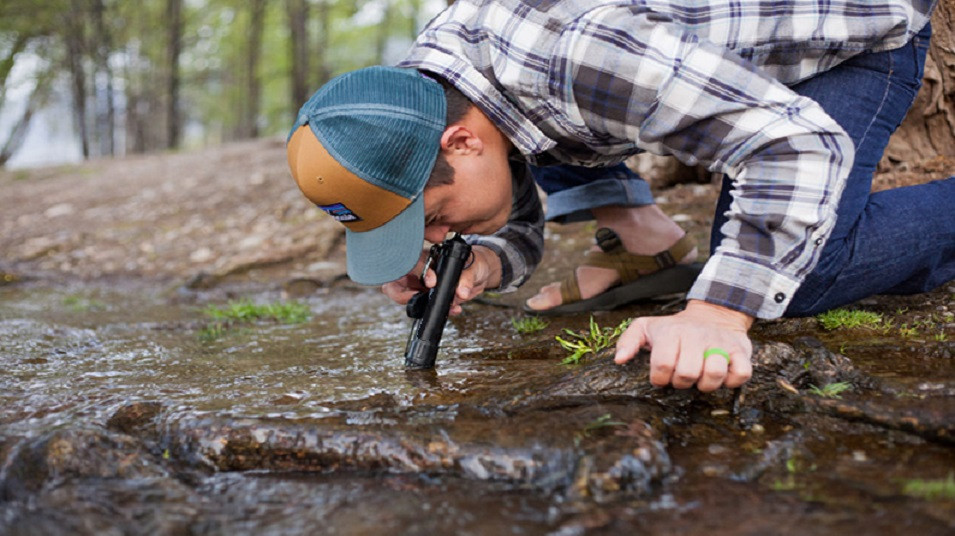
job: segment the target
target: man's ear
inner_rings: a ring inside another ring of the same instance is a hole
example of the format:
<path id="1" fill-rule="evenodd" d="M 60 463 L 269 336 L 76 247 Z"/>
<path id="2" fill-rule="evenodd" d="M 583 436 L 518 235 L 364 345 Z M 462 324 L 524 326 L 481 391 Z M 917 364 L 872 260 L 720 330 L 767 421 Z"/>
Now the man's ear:
<path id="1" fill-rule="evenodd" d="M 465 126 L 460 124 L 455 124 L 446 128 L 441 137 L 441 150 L 446 154 L 455 154 L 459 155 L 470 154 L 479 154 L 483 149 L 483 142 L 474 132 Z"/>

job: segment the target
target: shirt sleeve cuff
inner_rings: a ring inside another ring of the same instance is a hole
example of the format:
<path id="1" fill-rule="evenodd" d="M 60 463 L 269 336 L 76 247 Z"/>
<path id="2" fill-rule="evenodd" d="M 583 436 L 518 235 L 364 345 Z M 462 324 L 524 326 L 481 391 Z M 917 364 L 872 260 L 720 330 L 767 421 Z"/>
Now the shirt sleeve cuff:
<path id="1" fill-rule="evenodd" d="M 688 294 L 686 299 L 695 299 L 722 306 L 762 319 L 775 319 L 783 315 L 800 283 L 786 275 L 778 272 L 771 267 L 742 258 L 725 254 L 717 253 L 706 262 L 703 270 Z"/>
<path id="2" fill-rule="evenodd" d="M 495 253 L 501 261 L 501 280 L 500 285 L 496 288 L 488 288 L 484 290 L 503 294 L 516 291 L 523 282 L 527 279 L 527 275 L 519 276 L 516 273 L 512 258 L 515 255 L 508 255 L 508 246 L 507 241 L 499 237 L 489 236 L 467 235 L 465 238 L 470 245 L 478 245 L 486 247 Z"/>

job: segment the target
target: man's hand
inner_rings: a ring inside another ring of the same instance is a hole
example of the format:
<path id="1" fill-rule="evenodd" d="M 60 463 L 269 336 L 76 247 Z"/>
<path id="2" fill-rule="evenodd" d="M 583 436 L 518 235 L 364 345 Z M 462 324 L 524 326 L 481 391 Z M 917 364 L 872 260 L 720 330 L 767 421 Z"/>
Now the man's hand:
<path id="1" fill-rule="evenodd" d="M 499 259 L 493 251 L 483 246 L 476 245 L 472 246 L 473 260 L 462 273 L 455 294 L 455 298 L 450 311 L 451 316 L 462 313 L 461 303 L 472 299 L 477 296 L 487 288 L 494 288 L 500 285 L 501 277 L 501 264 Z M 425 251 L 412 271 L 400 279 L 384 284 L 381 288 L 383 293 L 399 304 L 406 304 L 415 293 L 434 287 L 437 283 L 437 274 L 430 267 L 424 278 L 424 286 L 421 282 L 420 275 L 429 252 Z"/>
<path id="2" fill-rule="evenodd" d="M 722 386 L 734 388 L 746 382 L 752 375 L 752 344 L 746 334 L 754 319 L 748 315 L 723 307 L 696 300 L 690 300 L 685 310 L 674 315 L 658 317 L 644 317 L 634 320 L 618 341 L 616 348 L 615 363 L 621 364 L 633 359 L 642 347 L 650 348 L 650 382 L 659 388 L 670 384 L 679 389 L 691 388 L 695 383 L 700 392 L 711 392 Z M 730 357 L 729 362 L 722 355 L 714 354 L 704 360 L 704 352 L 713 347 L 727 351 Z"/>

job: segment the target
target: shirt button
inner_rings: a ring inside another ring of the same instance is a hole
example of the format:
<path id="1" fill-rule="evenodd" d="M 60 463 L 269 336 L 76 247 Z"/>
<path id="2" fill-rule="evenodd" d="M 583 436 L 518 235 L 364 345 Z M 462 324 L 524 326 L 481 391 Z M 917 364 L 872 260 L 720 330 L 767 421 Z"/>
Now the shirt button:
<path id="1" fill-rule="evenodd" d="M 781 303 L 786 299 L 786 295 L 785 294 L 780 292 L 781 293 L 777 293 L 774 297 L 775 302 L 777 303 Z"/>
<path id="2" fill-rule="evenodd" d="M 817 238 L 815 241 L 815 245 L 820 246 L 822 245 L 823 241 L 823 239 L 821 238 Z"/>

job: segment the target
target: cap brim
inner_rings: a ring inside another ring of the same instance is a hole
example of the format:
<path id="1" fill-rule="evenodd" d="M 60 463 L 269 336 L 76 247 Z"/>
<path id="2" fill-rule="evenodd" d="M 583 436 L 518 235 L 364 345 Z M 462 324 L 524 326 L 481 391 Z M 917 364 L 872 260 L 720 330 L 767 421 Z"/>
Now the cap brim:
<path id="1" fill-rule="evenodd" d="M 424 241 L 424 210 L 423 195 L 419 195 L 408 207 L 387 223 L 370 231 L 362 232 L 354 232 L 346 229 L 347 261 L 347 271 L 350 278 L 357 283 L 368 285 L 379 285 L 398 279 L 411 271 L 420 257 Z"/>

